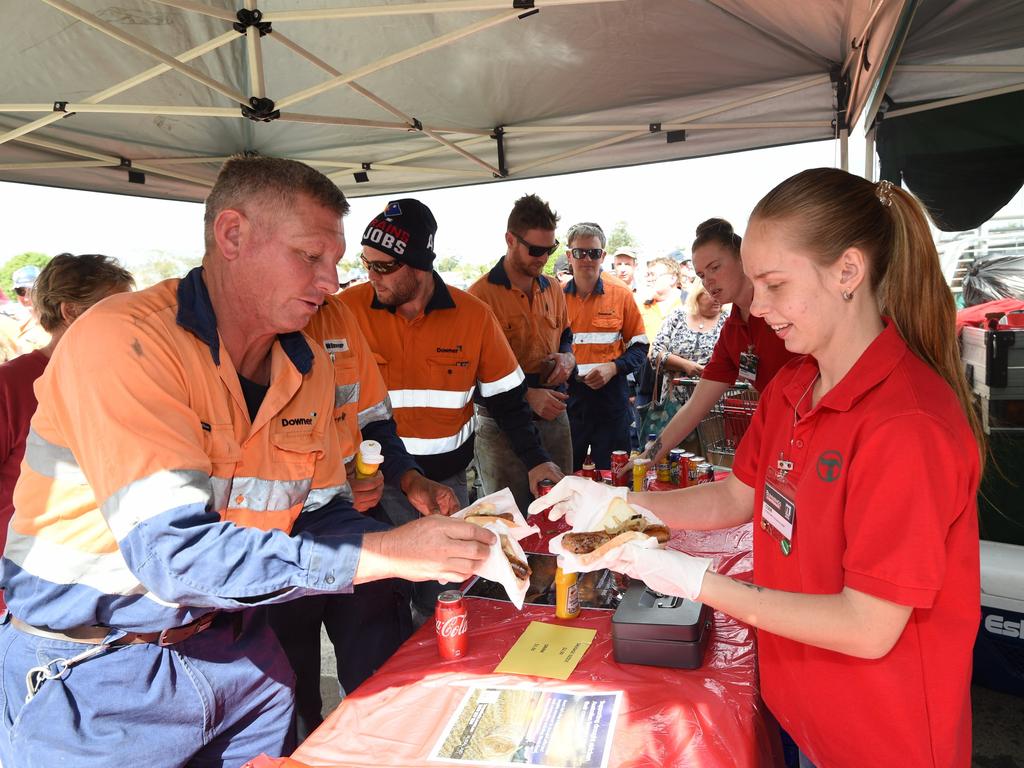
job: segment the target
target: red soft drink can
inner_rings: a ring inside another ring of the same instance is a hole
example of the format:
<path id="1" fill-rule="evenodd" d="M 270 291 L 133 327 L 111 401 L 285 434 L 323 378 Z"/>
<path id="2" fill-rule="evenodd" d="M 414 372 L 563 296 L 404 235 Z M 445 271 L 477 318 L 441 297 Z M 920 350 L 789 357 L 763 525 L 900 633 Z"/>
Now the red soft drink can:
<path id="1" fill-rule="evenodd" d="M 468 647 L 468 612 L 462 593 L 457 590 L 447 590 L 438 596 L 435 611 L 435 625 L 440 656 L 445 659 L 456 659 L 465 655 Z"/>
<path id="2" fill-rule="evenodd" d="M 611 453 L 610 464 L 612 483 L 615 486 L 624 487 L 630 485 L 630 477 L 628 473 L 623 474 L 620 478 L 619 473 L 629 460 L 629 456 L 627 452 L 623 450 L 616 450 Z"/>
<path id="3" fill-rule="evenodd" d="M 537 485 L 537 498 L 546 495 L 554 487 L 555 483 L 553 480 L 545 478 L 539 481 Z"/>

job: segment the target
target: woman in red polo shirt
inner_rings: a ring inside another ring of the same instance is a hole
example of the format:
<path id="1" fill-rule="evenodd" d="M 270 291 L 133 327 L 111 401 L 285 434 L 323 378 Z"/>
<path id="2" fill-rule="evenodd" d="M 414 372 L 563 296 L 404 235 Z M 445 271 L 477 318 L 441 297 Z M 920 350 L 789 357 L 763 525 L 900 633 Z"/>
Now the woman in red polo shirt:
<path id="1" fill-rule="evenodd" d="M 970 659 L 979 619 L 979 560 L 976 500 L 985 442 L 962 370 L 956 341 L 954 301 L 946 285 L 925 216 L 914 197 L 884 181 L 878 185 L 836 169 L 814 169 L 788 179 L 762 199 L 753 212 L 743 246 L 743 265 L 754 284 L 751 314 L 764 320 L 797 358 L 785 366 L 766 389 L 728 480 L 669 493 L 632 494 L 629 500 L 659 513 L 672 527 L 706 529 L 736 525 L 754 519 L 754 577 L 751 585 L 708 571 L 709 561 L 672 551 L 622 547 L 612 567 L 644 580 L 654 589 L 700 600 L 757 627 L 762 696 L 801 750 L 803 763 L 824 766 L 969 766 L 971 753 Z"/>
<path id="2" fill-rule="evenodd" d="M 644 455 L 656 463 L 686 438 L 709 412 L 714 404 L 738 381 L 750 382 L 761 393 L 780 368 L 793 357 L 782 341 L 759 317 L 751 315 L 750 309 L 754 286 L 745 274 L 740 254 L 742 240 L 726 220 L 714 218 L 699 224 L 691 249 L 694 268 L 709 294 L 720 304 L 732 303 L 733 308 L 721 331 L 710 360 L 704 367 L 700 380 L 684 406 L 679 409 Z M 629 472 L 631 463 L 621 471 Z"/>

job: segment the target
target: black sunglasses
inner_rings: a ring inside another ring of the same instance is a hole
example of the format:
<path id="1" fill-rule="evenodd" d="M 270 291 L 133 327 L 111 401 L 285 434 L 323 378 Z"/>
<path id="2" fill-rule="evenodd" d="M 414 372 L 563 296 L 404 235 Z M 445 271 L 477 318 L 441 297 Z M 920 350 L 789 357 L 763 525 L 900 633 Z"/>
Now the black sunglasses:
<path id="1" fill-rule="evenodd" d="M 17 287 L 14 289 L 17 296 L 22 297 L 28 295 L 30 289 L 23 287 Z"/>
<path id="2" fill-rule="evenodd" d="M 360 259 L 365 268 L 370 271 L 383 275 L 391 274 L 403 267 L 405 263 L 395 260 L 387 262 L 379 261 L 371 261 L 367 260 L 364 254 L 360 254 Z"/>
<path id="3" fill-rule="evenodd" d="M 600 260 L 604 255 L 604 250 L 600 248 L 593 248 L 589 249 L 581 248 L 572 248 L 570 251 L 572 257 L 578 260 L 588 259 L 595 261 Z"/>
<path id="4" fill-rule="evenodd" d="M 533 245 L 516 233 L 510 232 L 516 240 L 527 248 L 528 252 L 531 257 L 538 258 L 552 255 L 557 249 L 559 245 L 558 239 L 550 246 Z"/>

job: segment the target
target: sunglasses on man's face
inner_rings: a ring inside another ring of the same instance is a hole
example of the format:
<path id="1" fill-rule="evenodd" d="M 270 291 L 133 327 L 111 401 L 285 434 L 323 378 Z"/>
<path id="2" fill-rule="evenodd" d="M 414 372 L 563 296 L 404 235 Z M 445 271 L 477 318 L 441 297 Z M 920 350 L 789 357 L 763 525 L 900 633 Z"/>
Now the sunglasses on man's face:
<path id="1" fill-rule="evenodd" d="M 17 296 L 22 297 L 29 295 L 29 289 L 25 287 L 17 287 L 14 289 Z"/>
<path id="2" fill-rule="evenodd" d="M 360 254 L 360 258 L 362 263 L 367 270 L 379 274 L 384 275 L 391 274 L 403 267 L 404 263 L 396 260 L 388 261 L 371 261 L 367 260 L 364 254 Z"/>
<path id="3" fill-rule="evenodd" d="M 533 245 L 516 233 L 512 232 L 513 237 L 526 248 L 530 256 L 536 258 L 551 256 L 557 249 L 560 243 L 556 240 L 551 246 Z"/>
<path id="4" fill-rule="evenodd" d="M 604 255 L 604 250 L 600 248 L 592 248 L 588 249 L 584 248 L 571 248 L 570 252 L 573 258 L 579 260 L 589 259 L 595 261 L 600 260 Z"/>

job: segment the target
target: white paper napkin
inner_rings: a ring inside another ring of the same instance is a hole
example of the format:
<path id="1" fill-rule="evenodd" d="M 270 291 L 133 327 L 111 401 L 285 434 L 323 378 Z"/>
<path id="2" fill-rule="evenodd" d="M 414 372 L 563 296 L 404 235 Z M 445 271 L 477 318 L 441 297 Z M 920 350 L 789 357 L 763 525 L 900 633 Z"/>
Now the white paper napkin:
<path id="1" fill-rule="evenodd" d="M 518 508 L 510 490 L 506 488 L 482 498 L 470 506 L 453 514 L 452 518 L 460 519 L 474 513 L 481 513 L 480 507 L 487 503 L 493 504 L 496 512 L 512 513 L 513 521 L 495 521 L 483 526 L 499 537 L 503 534 L 509 538 L 511 549 L 522 562 L 527 563 L 527 558 L 518 541 L 539 532 L 538 526 L 529 526 Z M 478 576 L 502 585 L 515 607 L 521 611 L 529 586 L 529 579 L 521 580 L 517 579 L 508 560 L 503 552 L 499 538 L 490 548 L 489 554 L 477 572 Z M 493 514 L 493 512 L 481 512 L 485 514 Z"/>
<path id="2" fill-rule="evenodd" d="M 581 562 L 579 555 L 566 551 L 562 545 L 562 540 L 566 533 L 575 532 L 588 532 L 604 530 L 602 523 L 608 507 L 601 509 L 590 509 L 579 512 L 573 529 L 552 538 L 549 544 L 549 551 L 557 556 L 557 565 L 566 573 L 574 572 L 581 573 L 603 570 L 616 562 L 619 558 L 620 547 L 615 548 L 598 559 L 588 563 Z M 655 548 L 661 546 L 654 537 L 646 537 L 642 539 L 626 542 L 622 547 L 635 547 L 644 549 Z M 663 521 L 645 508 L 630 504 L 635 514 L 641 514 L 651 525 L 665 525 Z"/>

